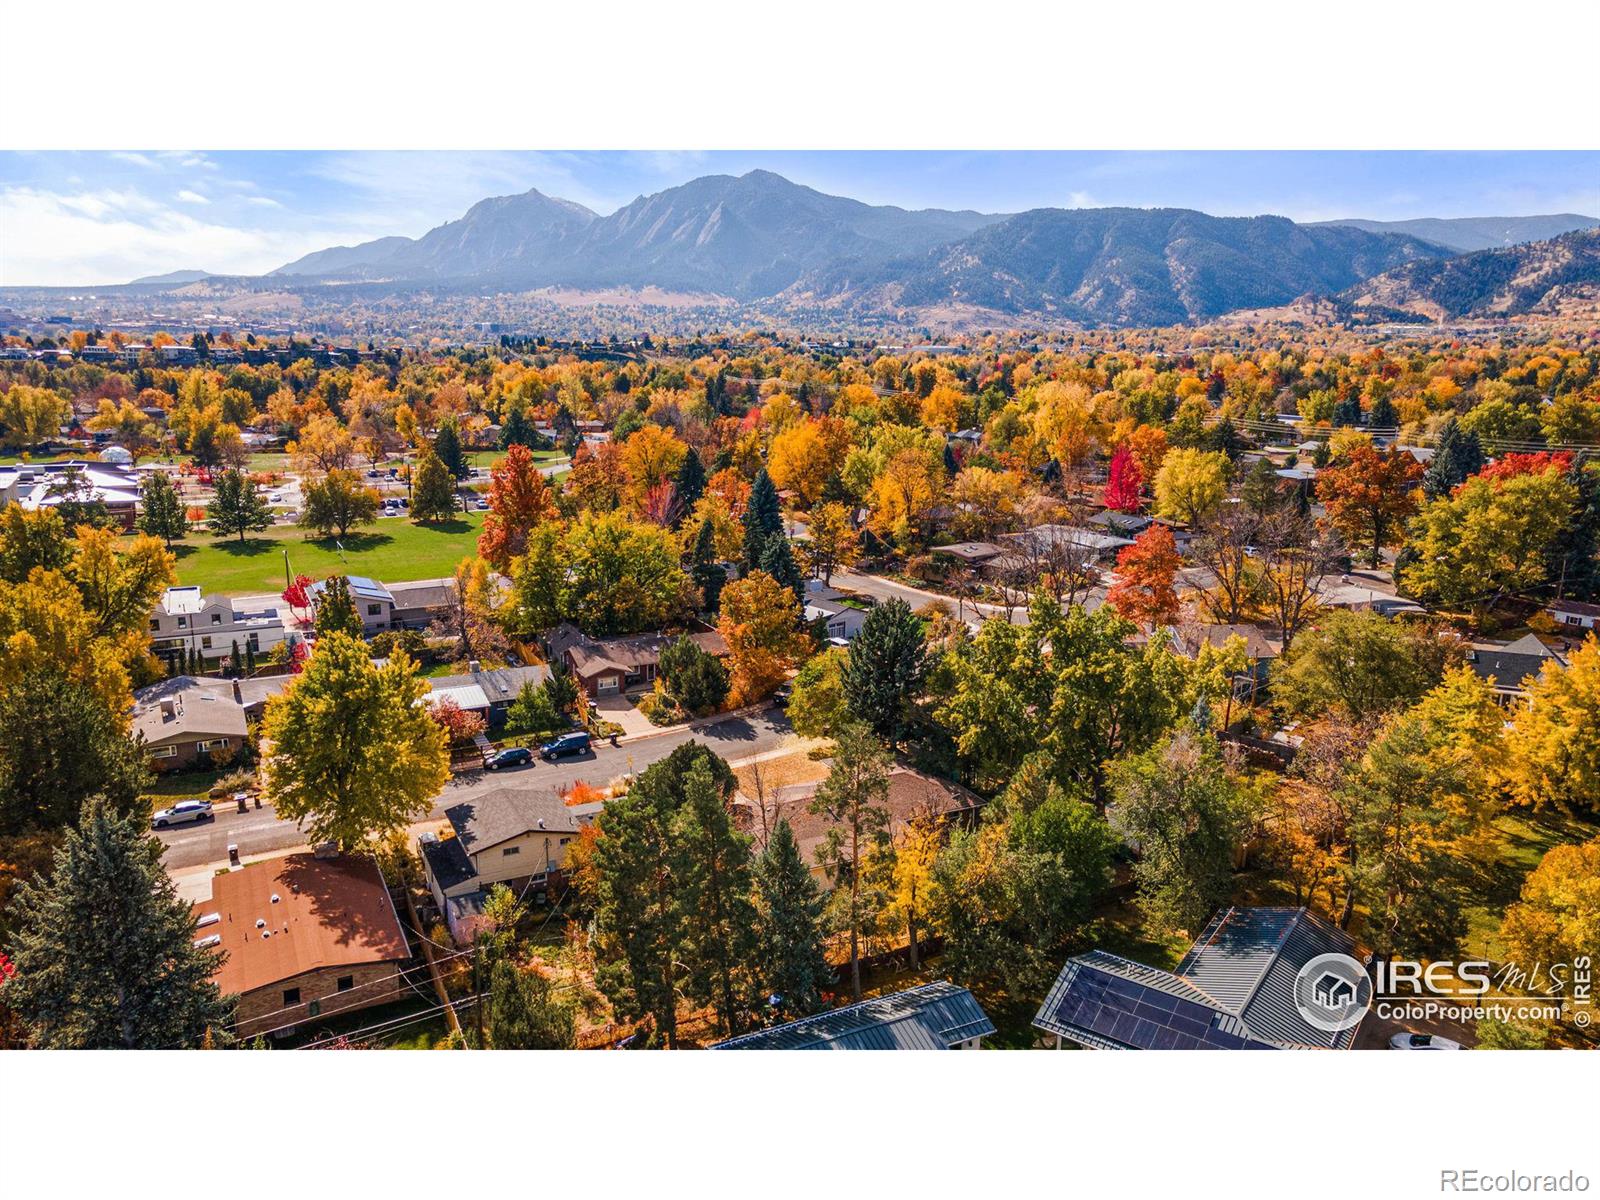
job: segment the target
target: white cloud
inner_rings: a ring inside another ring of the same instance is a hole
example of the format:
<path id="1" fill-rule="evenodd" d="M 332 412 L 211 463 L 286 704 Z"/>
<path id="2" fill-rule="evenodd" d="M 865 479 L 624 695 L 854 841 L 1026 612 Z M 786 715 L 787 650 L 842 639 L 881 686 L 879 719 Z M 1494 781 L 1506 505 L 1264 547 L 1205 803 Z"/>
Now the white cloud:
<path id="1" fill-rule="evenodd" d="M 1087 191 L 1078 190 L 1068 193 L 1068 208 L 1092 208 L 1100 206 L 1092 196 Z"/>
<path id="2" fill-rule="evenodd" d="M 189 189 L 182 189 L 177 194 L 176 198 L 185 203 L 199 205 L 205 205 L 211 202 L 208 197 Z"/>
<path id="3" fill-rule="evenodd" d="M 345 231 L 337 228 L 274 230 L 210 222 L 134 191 L 59 193 L 23 186 L 0 187 L 0 226 L 7 232 L 0 257 L 0 286 L 79 286 L 122 282 L 144 275 L 194 268 L 221 273 L 258 274 L 345 238 Z"/>
<path id="4" fill-rule="evenodd" d="M 275 199 L 265 196 L 249 196 L 244 198 L 246 203 L 262 207 L 279 208 L 283 207 L 281 203 Z"/>
<path id="5" fill-rule="evenodd" d="M 143 153 L 118 151 L 110 153 L 110 157 L 116 160 L 135 165 L 151 170 L 161 170 L 159 163 Z"/>

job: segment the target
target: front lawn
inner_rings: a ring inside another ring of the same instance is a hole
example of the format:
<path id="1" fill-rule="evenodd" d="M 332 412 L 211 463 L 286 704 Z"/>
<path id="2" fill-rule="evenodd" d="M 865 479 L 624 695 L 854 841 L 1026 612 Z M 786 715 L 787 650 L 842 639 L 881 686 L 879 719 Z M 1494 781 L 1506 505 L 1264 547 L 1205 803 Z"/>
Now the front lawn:
<path id="1" fill-rule="evenodd" d="M 451 575 L 459 561 L 474 554 L 484 514 L 476 512 L 434 525 L 419 526 L 403 518 L 385 518 L 349 534 L 345 539 L 307 538 L 307 531 L 293 526 L 276 527 L 247 537 L 242 544 L 237 538 L 222 539 L 192 534 L 176 545 L 178 582 L 184 585 L 199 585 L 206 594 L 234 595 L 282 592 L 287 571 L 319 578 L 338 572 L 364 576 L 387 582 L 439 578 Z"/>

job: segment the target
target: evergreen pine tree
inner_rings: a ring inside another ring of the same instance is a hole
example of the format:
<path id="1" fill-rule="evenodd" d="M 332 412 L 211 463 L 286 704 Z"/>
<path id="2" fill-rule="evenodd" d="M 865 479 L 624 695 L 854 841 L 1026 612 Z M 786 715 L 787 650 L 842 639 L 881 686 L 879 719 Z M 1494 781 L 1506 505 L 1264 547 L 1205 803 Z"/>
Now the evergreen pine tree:
<path id="1" fill-rule="evenodd" d="M 806 602 L 805 579 L 796 562 L 789 539 L 781 533 L 768 538 L 757 565 L 759 569 L 772 576 L 779 584 L 788 588 L 795 594 L 802 613 Z"/>
<path id="2" fill-rule="evenodd" d="M 1399 424 L 1398 414 L 1388 394 L 1378 396 L 1369 410 L 1367 423 L 1369 428 L 1380 430 L 1388 430 L 1397 429 Z"/>
<path id="3" fill-rule="evenodd" d="M 1486 460 L 1476 432 L 1461 431 L 1456 418 L 1452 415 L 1441 430 L 1434 456 L 1423 476 L 1422 485 L 1425 496 L 1431 500 L 1449 495 L 1453 489 L 1482 468 Z"/>
<path id="4" fill-rule="evenodd" d="M 576 1021 L 573 1006 L 561 1000 L 554 991 L 551 980 L 536 970 L 522 969 L 507 958 L 497 956 L 490 971 L 487 1011 L 489 1043 L 496 1050 L 551 1050 L 574 1049 L 576 1045 Z"/>
<path id="5" fill-rule="evenodd" d="M 216 481 L 214 499 L 207 509 L 207 519 L 211 532 L 222 535 L 237 534 L 241 545 L 245 542 L 245 533 L 269 529 L 273 518 L 270 510 L 254 485 L 242 471 L 236 469 L 224 472 Z"/>
<path id="6" fill-rule="evenodd" d="M 425 447 L 419 454 L 414 476 L 410 512 L 414 522 L 432 522 L 449 520 L 456 512 L 456 479 L 439 455 Z"/>
<path id="7" fill-rule="evenodd" d="M 1354 427 L 1360 425 L 1361 411 L 1358 396 L 1352 391 L 1347 391 L 1336 404 L 1331 415 L 1331 422 L 1334 427 Z"/>
<path id="8" fill-rule="evenodd" d="M 320 590 L 317 599 L 315 618 L 315 628 L 318 638 L 325 638 L 334 633 L 345 633 L 360 640 L 364 635 L 363 622 L 349 589 L 348 579 L 343 576 L 333 576 L 328 579 Z"/>
<path id="9" fill-rule="evenodd" d="M 467 478 L 469 469 L 460 439 L 459 430 L 455 418 L 451 416 L 444 419 L 437 430 L 434 441 L 434 452 L 457 481 Z"/>
<path id="10" fill-rule="evenodd" d="M 781 1020 L 793 1020 L 812 1014 L 821 1007 L 821 990 L 833 981 L 825 956 L 823 940 L 823 899 L 810 870 L 801 855 L 788 820 L 780 819 L 756 864 L 761 984 Z"/>
<path id="11" fill-rule="evenodd" d="M 691 447 L 686 454 L 675 479 L 674 492 L 680 513 L 686 515 L 693 510 L 694 506 L 704 494 L 706 483 L 706 475 L 703 463 L 696 449 Z"/>
<path id="12" fill-rule="evenodd" d="M 672 833 L 682 865 L 675 878 L 684 919 L 686 976 L 683 989 L 690 998 L 715 1008 L 725 1035 L 739 1033 L 753 993 L 759 948 L 756 933 L 756 912 L 751 899 L 751 858 L 749 839 L 735 829 L 726 799 L 708 764 L 702 761 L 690 768 L 684 780 L 682 805 L 674 817 Z"/>
<path id="13" fill-rule="evenodd" d="M 721 591 L 727 580 L 727 572 L 716 554 L 715 533 L 711 521 L 703 521 L 691 553 L 690 576 L 695 584 L 701 591 L 703 599 L 702 607 L 705 611 L 712 612 L 718 610 Z"/>
<path id="14" fill-rule="evenodd" d="M 743 553 L 746 572 L 758 568 L 768 539 L 783 532 L 783 520 L 777 491 L 767 471 L 763 468 L 756 475 L 746 507 Z"/>
<path id="15" fill-rule="evenodd" d="M 21 885 L 12 907 L 18 930 L 10 950 L 16 971 L 5 987 L 5 1001 L 25 1022 L 32 1045 L 56 1049 L 116 1048 L 147 1049 L 194 1047 L 228 1019 L 228 1009 L 211 977 L 222 960 L 219 952 L 196 945 L 195 915 L 161 865 L 162 843 L 145 831 L 146 817 L 117 815 L 101 797 L 86 802 L 78 826 L 67 830 L 48 877 Z"/>
<path id="16" fill-rule="evenodd" d="M 257 664 L 254 646 L 247 643 L 245 649 L 245 669 L 247 677 L 253 677 L 257 669 Z"/>
<path id="17" fill-rule="evenodd" d="M 499 448 L 506 449 L 513 445 L 531 446 L 533 440 L 534 432 L 521 407 L 513 407 L 503 421 L 498 440 Z"/>
<path id="18" fill-rule="evenodd" d="M 873 609 L 866 618 L 860 632 L 850 644 L 842 674 L 843 691 L 851 715 L 868 726 L 878 735 L 893 744 L 903 727 L 906 711 L 920 689 L 925 667 L 925 644 L 921 625 L 903 600 L 894 599 Z"/>
<path id="19" fill-rule="evenodd" d="M 232 640 L 231 651 L 229 658 L 229 669 L 233 677 L 237 678 L 243 674 L 243 658 L 238 640 Z"/>
<path id="20" fill-rule="evenodd" d="M 161 538 L 169 548 L 174 541 L 182 538 L 187 531 L 187 521 L 183 506 L 171 481 L 165 472 L 153 471 L 144 485 L 141 500 L 142 510 L 139 521 L 141 531 L 151 536 Z"/>

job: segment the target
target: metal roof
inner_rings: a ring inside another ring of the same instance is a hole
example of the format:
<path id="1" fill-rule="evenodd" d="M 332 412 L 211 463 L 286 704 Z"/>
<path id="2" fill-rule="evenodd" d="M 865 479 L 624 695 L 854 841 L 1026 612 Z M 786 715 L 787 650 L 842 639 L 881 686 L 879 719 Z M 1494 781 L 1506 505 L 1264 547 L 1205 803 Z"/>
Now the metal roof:
<path id="1" fill-rule="evenodd" d="M 859 1002 L 797 1021 L 733 1038 L 713 1045 L 713 1049 L 792 1050 L 948 1050 L 969 1039 L 993 1035 L 996 1029 L 970 992 L 947 981 L 936 981 L 908 990 Z"/>
<path id="2" fill-rule="evenodd" d="M 1306 1023 L 1296 1004 L 1292 988 L 1301 968 L 1321 953 L 1355 954 L 1355 944 L 1346 933 L 1302 908 L 1229 908 L 1216 914 L 1173 973 L 1164 971 L 1097 950 L 1069 959 L 1034 1019 L 1034 1026 L 1091 1047 L 1131 1049 L 1272 1048 L 1349 1048 L 1360 1025 L 1333 1035 Z"/>

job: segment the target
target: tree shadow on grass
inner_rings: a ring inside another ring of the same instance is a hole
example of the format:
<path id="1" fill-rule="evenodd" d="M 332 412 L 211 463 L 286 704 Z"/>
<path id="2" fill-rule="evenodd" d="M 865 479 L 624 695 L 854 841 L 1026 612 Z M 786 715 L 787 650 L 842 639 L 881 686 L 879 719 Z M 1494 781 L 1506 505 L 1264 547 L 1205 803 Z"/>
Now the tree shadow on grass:
<path id="1" fill-rule="evenodd" d="M 440 533 L 453 534 L 462 534 L 471 532 L 474 528 L 470 521 L 463 519 L 457 518 L 446 521 L 417 523 L 415 527 L 421 530 Z"/>
<path id="2" fill-rule="evenodd" d="M 210 544 L 212 549 L 238 557 L 253 557 L 276 551 L 281 547 L 281 543 L 273 540 L 258 538 L 247 538 L 242 542 L 235 538 L 224 540 L 217 540 Z"/>
<path id="3" fill-rule="evenodd" d="M 389 533 L 372 533 L 352 532 L 341 538 L 332 536 L 306 539 L 307 543 L 329 554 L 337 554 L 341 548 L 346 553 L 359 553 L 380 549 L 393 543 L 394 539 Z"/>

